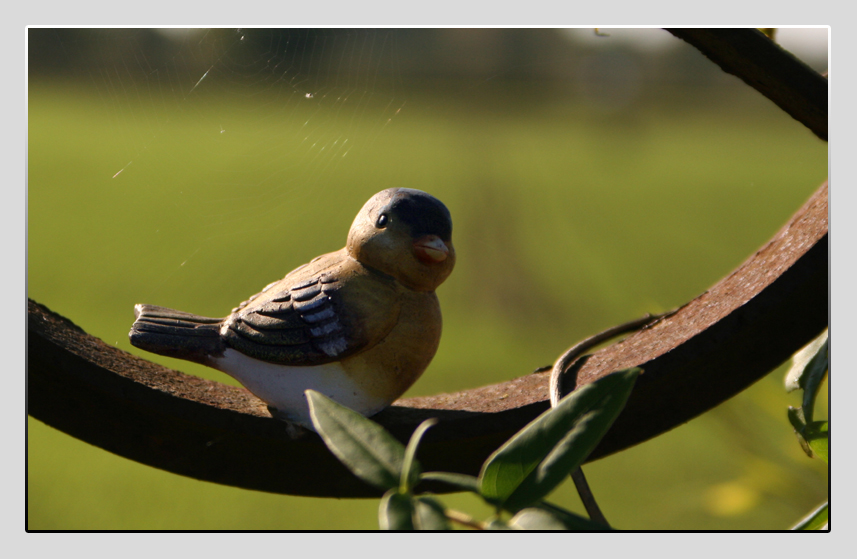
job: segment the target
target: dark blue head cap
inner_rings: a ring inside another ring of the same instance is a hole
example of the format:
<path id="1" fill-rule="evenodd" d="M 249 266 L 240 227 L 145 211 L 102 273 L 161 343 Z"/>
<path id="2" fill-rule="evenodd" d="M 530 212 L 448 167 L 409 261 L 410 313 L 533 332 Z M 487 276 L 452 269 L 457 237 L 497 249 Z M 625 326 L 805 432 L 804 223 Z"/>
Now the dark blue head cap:
<path id="1" fill-rule="evenodd" d="M 452 224 L 449 210 L 436 198 L 424 192 L 406 188 L 389 188 L 377 193 L 368 200 L 355 218 L 349 231 L 346 247 L 349 255 L 365 266 L 394 278 L 407 288 L 420 292 L 433 291 L 450 275 L 456 261 L 455 252 L 451 238 Z M 424 238 L 434 235 L 438 238 Z"/>
<path id="2" fill-rule="evenodd" d="M 420 190 L 405 188 L 399 188 L 394 195 L 384 210 L 395 216 L 409 227 L 412 237 L 417 238 L 426 235 L 436 235 L 446 242 L 451 241 L 452 227 L 451 214 L 447 208 L 440 200 Z"/>

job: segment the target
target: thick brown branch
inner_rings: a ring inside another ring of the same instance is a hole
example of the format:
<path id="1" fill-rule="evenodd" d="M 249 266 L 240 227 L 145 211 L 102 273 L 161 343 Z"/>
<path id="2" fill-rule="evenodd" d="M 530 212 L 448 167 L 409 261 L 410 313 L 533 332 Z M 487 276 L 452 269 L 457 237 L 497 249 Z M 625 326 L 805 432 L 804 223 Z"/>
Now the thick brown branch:
<path id="1" fill-rule="evenodd" d="M 264 405 L 247 391 L 173 371 L 109 346 L 30 300 L 28 338 L 28 413 L 45 423 L 92 444 L 139 462 L 191 477 L 245 488 L 300 495 L 351 497 L 377 494 L 345 470 L 313 432 L 293 438 L 282 423 L 270 417 Z M 825 183 L 776 236 L 734 272 L 673 315 L 615 345 L 595 353 L 578 373 L 577 384 L 587 383 L 616 370 L 636 365 L 644 369 L 622 414 L 591 458 L 616 452 L 664 432 L 730 398 L 773 369 L 821 331 L 828 323 L 827 187 Z M 427 434 L 419 456 L 426 469 L 476 474 L 483 460 L 512 434 L 548 407 L 548 373 L 536 373 L 499 384 L 456 393 L 401 400 L 374 418 L 404 441 L 425 418 L 438 417 L 441 422 Z"/>
<path id="2" fill-rule="evenodd" d="M 806 126 L 820 138 L 826 141 L 828 136 L 828 80 L 809 67 L 757 30 L 753 29 L 728 29 L 672 28 L 667 31 L 691 44 L 727 72 L 735 75 L 778 105 L 781 109 Z"/>

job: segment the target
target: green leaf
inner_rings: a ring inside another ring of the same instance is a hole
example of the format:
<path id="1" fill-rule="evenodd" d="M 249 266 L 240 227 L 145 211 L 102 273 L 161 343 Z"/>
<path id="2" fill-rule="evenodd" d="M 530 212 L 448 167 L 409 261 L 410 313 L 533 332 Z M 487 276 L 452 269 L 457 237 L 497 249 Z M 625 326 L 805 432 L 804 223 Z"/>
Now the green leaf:
<path id="1" fill-rule="evenodd" d="M 379 509 L 379 525 L 382 530 L 413 530 L 415 527 L 413 521 L 415 503 L 412 496 L 400 493 L 392 488 L 382 497 Z"/>
<path id="2" fill-rule="evenodd" d="M 414 523 L 416 528 L 420 530 L 451 530 L 450 525 L 445 514 L 445 507 L 439 502 L 433 498 L 425 496 L 418 496 L 415 500 L 415 506 Z"/>
<path id="3" fill-rule="evenodd" d="M 795 408 L 789 405 L 788 412 L 788 418 L 794 429 L 797 438 L 802 449 L 810 457 L 814 456 L 803 434 L 806 425 L 803 414 L 803 410 L 800 408 Z"/>
<path id="4" fill-rule="evenodd" d="M 828 329 L 792 356 L 792 366 L 787 373 L 785 380 L 786 391 L 791 392 L 800 388 L 805 388 L 806 381 L 803 377 L 811 361 L 825 344 L 828 337 Z"/>
<path id="5" fill-rule="evenodd" d="M 479 478 L 479 492 L 485 499 L 499 507 L 515 512 L 543 498 L 588 456 L 607 431 L 624 406 L 641 369 L 633 368 L 611 374 L 576 390 L 561 400 L 555 408 L 545 412 L 520 431 L 489 457 L 483 465 Z"/>
<path id="6" fill-rule="evenodd" d="M 825 503 L 812 512 L 796 524 L 791 530 L 817 530 L 828 529 L 829 523 L 829 503 L 825 501 Z"/>
<path id="7" fill-rule="evenodd" d="M 444 472 L 427 472 L 420 475 L 420 480 L 441 482 L 460 491 L 467 491 L 479 494 L 479 489 L 478 478 L 464 474 Z"/>
<path id="8" fill-rule="evenodd" d="M 822 346 L 808 364 L 800 379 L 800 384 L 804 391 L 802 406 L 804 416 L 807 422 L 812 422 L 814 415 L 814 406 L 818 391 L 828 371 L 829 359 L 829 340 L 826 340 Z"/>
<path id="9" fill-rule="evenodd" d="M 518 512 L 508 523 L 512 528 L 522 530 L 566 530 L 568 529 L 563 522 L 556 518 L 553 514 L 538 508 L 525 508 Z"/>
<path id="10" fill-rule="evenodd" d="M 789 407 L 788 416 L 802 449 L 810 457 L 816 457 L 820 458 L 827 463 L 829 463 L 829 423 L 826 421 L 816 421 L 808 424 L 804 422 L 803 409 L 799 408 Z"/>
<path id="11" fill-rule="evenodd" d="M 451 530 L 450 526 L 445 514 L 445 507 L 435 499 L 425 496 L 414 496 L 391 489 L 382 497 L 379 509 L 379 525 L 382 530 Z"/>
<path id="12" fill-rule="evenodd" d="M 804 416 L 802 408 L 795 408 L 789 405 L 788 412 L 788 418 L 795 431 L 801 434 L 806 426 L 806 422 Z"/>
<path id="13" fill-rule="evenodd" d="M 528 530 L 606 530 L 604 526 L 566 511 L 562 514 L 539 507 L 531 507 L 520 510 L 508 523 L 513 529 Z"/>
<path id="14" fill-rule="evenodd" d="M 311 417 L 316 430 L 332 453 L 358 477 L 367 483 L 382 489 L 398 488 L 401 478 L 405 453 L 405 447 L 377 424 L 357 413 L 312 390 L 307 390 L 306 393 L 310 408 Z"/>
<path id="15" fill-rule="evenodd" d="M 548 502 L 542 501 L 530 508 L 538 509 L 551 514 L 556 519 L 564 524 L 566 530 L 579 530 L 598 531 L 613 530 L 610 527 L 585 517 L 580 516 Z"/>
<path id="16" fill-rule="evenodd" d="M 400 482 L 400 492 L 405 493 L 409 492 L 418 482 L 421 471 L 420 463 L 416 461 L 415 456 L 420 441 L 425 432 L 431 427 L 436 424 L 438 420 L 435 417 L 422 422 L 413 433 L 406 448 L 403 461 L 402 474 Z"/>
<path id="17" fill-rule="evenodd" d="M 498 519 L 494 519 L 487 524 L 485 528 L 486 530 L 499 531 L 508 531 L 514 529 L 510 525 L 503 521 Z"/>
<path id="18" fill-rule="evenodd" d="M 821 459 L 826 463 L 829 463 L 829 423 L 826 421 L 819 421 L 808 424 L 803 431 L 803 436 L 815 456 Z"/>

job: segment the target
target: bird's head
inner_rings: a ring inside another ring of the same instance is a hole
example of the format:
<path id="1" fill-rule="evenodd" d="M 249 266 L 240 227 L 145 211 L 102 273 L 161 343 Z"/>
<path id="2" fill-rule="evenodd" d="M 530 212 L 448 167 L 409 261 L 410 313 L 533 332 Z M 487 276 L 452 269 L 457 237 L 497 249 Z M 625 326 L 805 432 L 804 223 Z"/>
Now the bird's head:
<path id="1" fill-rule="evenodd" d="M 350 229 L 347 242 L 347 249 L 350 255 L 365 265 L 393 277 L 405 286 L 418 291 L 433 291 L 450 275 L 455 263 L 455 251 L 451 240 L 452 224 L 450 213 L 444 204 L 434 197 L 422 191 L 404 188 L 392 188 L 379 192 L 369 199 L 357 215 Z"/>

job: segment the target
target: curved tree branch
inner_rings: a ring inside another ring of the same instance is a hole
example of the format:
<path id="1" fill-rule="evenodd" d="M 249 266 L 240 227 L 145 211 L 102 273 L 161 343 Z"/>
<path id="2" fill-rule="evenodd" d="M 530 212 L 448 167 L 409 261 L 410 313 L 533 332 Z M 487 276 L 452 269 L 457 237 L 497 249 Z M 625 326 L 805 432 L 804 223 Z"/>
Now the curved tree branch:
<path id="1" fill-rule="evenodd" d="M 351 475 L 329 452 L 317 434 L 306 432 L 294 437 L 279 420 L 272 419 L 263 403 L 244 390 L 170 370 L 108 345 L 36 303 L 29 300 L 28 355 L 28 414 L 79 439 L 131 459 L 189 477 L 252 489 L 300 495 L 351 497 L 375 495 L 375 491 Z M 644 369 L 622 414 L 590 459 L 616 452 L 671 429 L 735 395 L 780 364 L 827 326 L 827 187 L 825 183 L 777 235 L 733 273 L 670 316 L 623 341 L 595 353 L 578 373 L 577 385 L 587 383 L 616 370 L 636 365 Z M 425 436 L 420 458 L 427 469 L 475 474 L 486 457 L 510 436 L 548 407 L 548 373 L 535 373 L 507 382 L 456 393 L 401 400 L 374 418 L 403 442 L 425 418 L 438 417 L 441 422 Z"/>
<path id="2" fill-rule="evenodd" d="M 733 74 L 774 102 L 787 113 L 810 129 L 820 138 L 826 141 L 828 136 L 828 80 L 778 45 L 756 29 L 731 29 L 669 28 L 669 32 L 694 46 L 728 73 Z"/>

